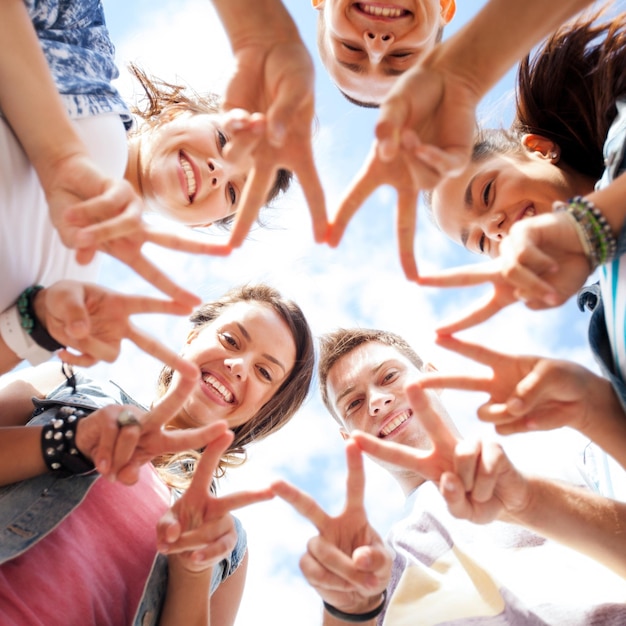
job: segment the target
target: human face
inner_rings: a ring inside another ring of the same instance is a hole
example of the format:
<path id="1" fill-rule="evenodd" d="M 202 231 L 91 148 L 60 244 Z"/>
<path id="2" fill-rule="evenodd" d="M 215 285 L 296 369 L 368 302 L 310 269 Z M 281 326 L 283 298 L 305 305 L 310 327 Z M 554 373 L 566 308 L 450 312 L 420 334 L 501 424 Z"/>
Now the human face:
<path id="1" fill-rule="evenodd" d="M 385 2 L 356 2 L 352 0 L 327 0 L 317 8 L 322 11 L 323 32 L 320 36 L 320 54 L 331 77 L 342 92 L 359 101 L 371 103 L 380 103 L 399 76 L 412 66 L 436 45 L 438 30 L 444 25 L 446 20 L 442 16 L 442 7 L 447 6 L 450 0 L 423 0 L 395 0 L 391 3 Z"/>
<path id="2" fill-rule="evenodd" d="M 247 175 L 242 169 L 226 162 L 221 154 L 229 138 L 220 124 L 219 115 L 184 113 L 141 135 L 138 172 L 140 189 L 150 208 L 172 219 L 190 226 L 204 226 L 236 212 Z"/>
<path id="3" fill-rule="evenodd" d="M 345 426 L 345 435 L 356 429 L 363 431 L 380 438 L 422 449 L 430 449 L 430 441 L 409 403 L 405 390 L 405 385 L 420 375 L 420 370 L 406 357 L 392 347 L 378 342 L 367 342 L 341 357 L 329 370 L 327 381 L 328 396 L 335 413 Z M 435 392 L 427 391 L 429 398 L 445 415 Z M 397 468 L 389 466 L 390 471 L 398 472 Z"/>
<path id="4" fill-rule="evenodd" d="M 248 422 L 277 391 L 294 366 L 296 351 L 295 343 L 289 327 L 279 314 L 271 306 L 258 302 L 239 302 L 228 306 L 218 318 L 200 330 L 191 332 L 182 355 L 201 369 L 201 380 L 185 402 L 181 417 L 184 426 L 199 426 L 224 418 L 231 428 Z"/>
<path id="5" fill-rule="evenodd" d="M 556 166 L 555 153 L 536 150 L 515 154 L 494 156 L 472 163 L 458 176 L 445 179 L 434 191 L 432 197 L 432 208 L 435 219 L 439 226 L 450 238 L 473 252 L 494 257 L 498 255 L 499 243 L 516 222 L 533 216 L 551 212 L 553 203 L 558 200 L 562 201 L 580 193 L 588 193 L 587 182 L 582 178 Z"/>

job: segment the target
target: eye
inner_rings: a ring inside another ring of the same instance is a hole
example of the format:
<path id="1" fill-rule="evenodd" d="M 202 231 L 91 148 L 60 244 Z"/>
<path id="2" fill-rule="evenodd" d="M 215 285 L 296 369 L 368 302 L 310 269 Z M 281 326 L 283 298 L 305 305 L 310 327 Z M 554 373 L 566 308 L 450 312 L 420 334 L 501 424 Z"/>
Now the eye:
<path id="1" fill-rule="evenodd" d="M 233 185 L 229 183 L 227 187 L 227 188 L 231 203 L 231 205 L 235 205 L 237 200 L 237 194 L 235 189 Z"/>
<path id="2" fill-rule="evenodd" d="M 222 343 L 226 344 L 231 347 L 236 349 L 239 347 L 237 342 L 235 338 L 233 337 L 228 333 L 223 332 L 218 335 Z"/>
<path id="3" fill-rule="evenodd" d="M 396 58 L 405 58 L 413 55 L 412 54 L 411 52 L 397 52 L 399 53 L 394 53 L 390 55 L 391 57 Z"/>
<path id="4" fill-rule="evenodd" d="M 269 382 L 272 382 L 272 378 L 271 374 L 268 370 L 261 366 L 259 366 L 258 369 L 259 372 L 262 377 Z"/>
<path id="5" fill-rule="evenodd" d="M 224 133 L 220 130 L 219 129 L 216 131 L 218 142 L 220 149 L 223 149 L 226 144 L 228 143 L 228 139 Z"/>
<path id="6" fill-rule="evenodd" d="M 489 181 L 485 186 L 483 192 L 483 201 L 486 207 L 489 205 L 490 194 L 493 182 L 494 181 Z"/>
<path id="7" fill-rule="evenodd" d="M 353 399 L 346 407 L 345 412 L 346 416 L 353 412 L 359 405 L 361 401 L 360 399 Z"/>
<path id="8" fill-rule="evenodd" d="M 485 254 L 485 248 L 486 236 L 484 232 L 483 232 L 480 237 L 478 245 L 481 254 Z"/>
<path id="9" fill-rule="evenodd" d="M 362 49 L 358 47 L 354 46 L 344 42 L 343 44 L 342 42 L 343 47 L 353 52 L 362 52 Z"/>
<path id="10" fill-rule="evenodd" d="M 396 370 L 391 370 L 393 371 L 388 372 L 383 378 L 382 382 L 385 383 L 391 382 L 396 376 L 397 372 Z"/>

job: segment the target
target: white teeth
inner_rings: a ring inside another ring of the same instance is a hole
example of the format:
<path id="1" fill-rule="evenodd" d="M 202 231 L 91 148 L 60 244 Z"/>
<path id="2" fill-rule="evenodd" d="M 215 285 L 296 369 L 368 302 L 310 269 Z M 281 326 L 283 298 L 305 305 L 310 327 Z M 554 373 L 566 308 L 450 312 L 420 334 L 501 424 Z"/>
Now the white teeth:
<path id="1" fill-rule="evenodd" d="M 188 196 L 191 200 L 195 193 L 197 188 L 196 182 L 192 166 L 182 153 L 180 155 L 180 162 L 187 181 L 187 186 Z"/>
<path id="2" fill-rule="evenodd" d="M 214 377 L 210 374 L 207 374 L 202 377 L 203 382 L 211 387 L 218 393 L 220 394 L 227 403 L 233 403 L 234 397 L 232 393 Z"/>
<path id="3" fill-rule="evenodd" d="M 379 436 L 384 437 L 388 436 L 392 432 L 396 429 L 409 418 L 409 413 L 406 411 L 399 415 L 390 422 L 380 431 Z"/>
<path id="4" fill-rule="evenodd" d="M 396 18 L 401 17 L 403 13 L 402 9 L 383 7 L 366 4 L 359 4 L 360 8 L 366 13 L 374 16 L 378 16 Z"/>

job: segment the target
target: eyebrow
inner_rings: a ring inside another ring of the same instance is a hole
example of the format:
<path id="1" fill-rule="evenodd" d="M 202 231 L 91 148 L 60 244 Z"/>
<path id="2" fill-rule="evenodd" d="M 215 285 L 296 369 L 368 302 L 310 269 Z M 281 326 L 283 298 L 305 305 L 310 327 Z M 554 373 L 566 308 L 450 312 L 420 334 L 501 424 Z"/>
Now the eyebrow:
<path id="1" fill-rule="evenodd" d="M 281 368 L 286 373 L 286 369 L 282 363 L 275 357 L 267 353 L 263 353 L 262 356 L 275 364 Z M 251 336 L 242 324 L 236 321 L 236 325 L 244 337 L 247 341 L 251 341 Z"/>
<path id="2" fill-rule="evenodd" d="M 343 392 L 339 394 L 335 400 L 335 404 L 338 406 L 341 400 L 352 392 L 356 388 L 355 384 L 350 386 L 343 390 Z M 384 361 L 376 365 L 371 369 L 370 374 L 374 374 L 382 368 L 388 361 Z"/>
<path id="3" fill-rule="evenodd" d="M 364 66 L 360 64 L 347 62 L 337 59 L 337 63 L 346 69 L 355 73 L 360 74 L 364 74 L 365 70 Z M 397 69 L 387 66 L 383 66 L 383 73 L 387 76 L 399 76 L 403 74 L 408 68 L 404 69 Z"/>

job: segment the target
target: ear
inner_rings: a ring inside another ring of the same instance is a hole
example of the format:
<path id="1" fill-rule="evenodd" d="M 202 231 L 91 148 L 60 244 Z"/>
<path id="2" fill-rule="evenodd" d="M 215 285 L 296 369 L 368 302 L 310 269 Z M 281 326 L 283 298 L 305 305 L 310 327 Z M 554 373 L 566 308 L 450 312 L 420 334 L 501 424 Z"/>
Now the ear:
<path id="1" fill-rule="evenodd" d="M 313 8 L 319 10 L 323 9 L 325 1 L 326 0 L 311 0 Z"/>
<path id="2" fill-rule="evenodd" d="M 440 0 L 441 14 L 444 25 L 450 22 L 454 16 L 456 11 L 456 7 L 455 0 Z"/>
<path id="3" fill-rule="evenodd" d="M 340 428 L 339 431 L 341 436 L 344 441 L 348 439 L 349 439 L 350 435 L 347 431 L 342 428 Z"/>
<path id="4" fill-rule="evenodd" d="M 525 134 L 522 138 L 522 143 L 527 150 L 540 156 L 554 163 L 558 162 L 560 158 L 560 147 L 553 141 L 541 135 L 535 134 Z"/>

